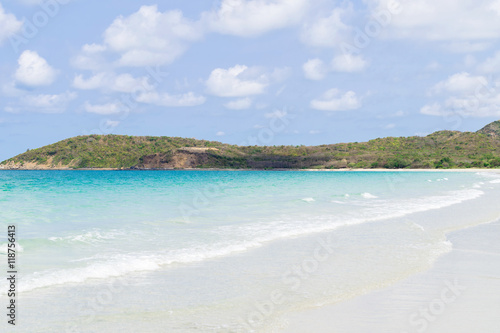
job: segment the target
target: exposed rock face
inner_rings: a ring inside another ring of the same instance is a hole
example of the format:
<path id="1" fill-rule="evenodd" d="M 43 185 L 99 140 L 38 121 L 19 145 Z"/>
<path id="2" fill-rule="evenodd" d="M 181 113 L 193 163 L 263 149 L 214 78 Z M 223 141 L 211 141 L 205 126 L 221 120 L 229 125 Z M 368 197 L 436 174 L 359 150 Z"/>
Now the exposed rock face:
<path id="1" fill-rule="evenodd" d="M 182 148 L 173 153 L 159 153 L 151 155 L 142 156 L 140 163 L 133 169 L 189 169 L 198 167 L 209 162 L 209 157 L 205 149 L 194 150 L 185 148 Z"/>
<path id="2" fill-rule="evenodd" d="M 71 168 L 67 164 L 66 166 L 61 164 L 54 165 L 51 157 L 47 162 L 39 164 L 34 162 L 20 162 L 22 163 L 9 162 L 0 166 L 0 170 L 42 170 L 67 170 Z"/>
<path id="3" fill-rule="evenodd" d="M 489 124 L 480 130 L 479 129 L 478 133 L 485 134 L 492 136 L 496 138 L 500 137 L 500 121 L 496 121 Z"/>

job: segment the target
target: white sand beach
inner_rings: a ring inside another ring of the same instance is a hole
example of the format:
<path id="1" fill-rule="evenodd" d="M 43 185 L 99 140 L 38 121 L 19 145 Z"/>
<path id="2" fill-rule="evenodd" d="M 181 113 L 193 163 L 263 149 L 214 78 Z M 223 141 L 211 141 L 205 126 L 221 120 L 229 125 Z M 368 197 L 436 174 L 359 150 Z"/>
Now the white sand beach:
<path id="1" fill-rule="evenodd" d="M 450 231 L 447 235 L 447 239 L 452 245 L 452 251 L 440 257 L 429 270 L 417 274 L 384 288 L 334 304 L 296 312 L 287 316 L 284 320 L 286 327 L 277 331 L 287 333 L 315 332 L 319 333 L 350 332 L 358 333 L 379 332 L 409 333 L 418 332 L 441 333 L 500 332 L 500 322 L 497 317 L 500 312 L 500 245 L 497 238 L 500 233 L 500 218 L 493 207 L 498 207 L 498 198 L 491 197 L 488 204 L 490 209 L 476 211 L 476 217 L 485 222 L 490 222 L 457 231 Z M 445 217 L 463 223 L 474 214 L 474 206 L 470 201 L 453 207 Z"/>

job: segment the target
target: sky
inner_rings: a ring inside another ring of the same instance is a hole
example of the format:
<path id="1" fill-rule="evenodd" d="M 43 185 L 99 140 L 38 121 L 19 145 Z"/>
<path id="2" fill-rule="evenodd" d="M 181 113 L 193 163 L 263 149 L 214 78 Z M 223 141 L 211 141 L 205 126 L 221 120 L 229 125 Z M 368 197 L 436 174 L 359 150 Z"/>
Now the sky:
<path id="1" fill-rule="evenodd" d="M 500 0 L 365 0 L 359 1 L 299 0 L 165 0 L 160 2 L 136 0 L 0 0 L 0 160 L 73 136 L 93 134 L 116 134 L 189 137 L 243 145 L 313 145 L 360 141 L 390 136 L 426 135 L 438 130 L 475 131 L 500 117 Z"/>

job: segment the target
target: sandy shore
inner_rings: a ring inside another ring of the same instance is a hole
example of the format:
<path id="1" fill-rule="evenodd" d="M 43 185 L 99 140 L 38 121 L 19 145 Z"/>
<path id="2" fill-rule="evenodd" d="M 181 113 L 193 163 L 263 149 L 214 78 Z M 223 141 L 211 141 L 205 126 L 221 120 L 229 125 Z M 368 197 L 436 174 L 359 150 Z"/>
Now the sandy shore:
<path id="1" fill-rule="evenodd" d="M 497 209 L 496 213 L 491 213 L 483 218 L 490 222 L 448 233 L 447 238 L 453 245 L 452 251 L 439 258 L 430 269 L 412 276 L 386 288 L 370 292 L 364 295 L 334 304 L 292 313 L 284 319 L 288 327 L 278 332 L 287 333 L 301 333 L 305 332 L 326 333 L 338 332 L 361 333 L 369 332 L 408 333 L 418 332 L 441 333 L 500 332 L 500 320 L 498 316 L 500 312 L 500 244 L 497 239 L 500 232 L 500 222 Z M 454 212 L 446 218 L 457 219 L 471 213 L 471 208 L 468 204 L 454 207 Z M 491 198 L 490 204 L 495 204 L 497 198 Z"/>

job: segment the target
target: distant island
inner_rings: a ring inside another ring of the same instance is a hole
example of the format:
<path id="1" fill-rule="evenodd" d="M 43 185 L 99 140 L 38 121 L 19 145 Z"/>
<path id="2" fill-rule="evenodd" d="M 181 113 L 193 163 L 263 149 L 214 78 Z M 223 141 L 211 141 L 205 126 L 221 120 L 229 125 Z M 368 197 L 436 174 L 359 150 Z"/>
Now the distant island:
<path id="1" fill-rule="evenodd" d="M 348 168 L 365 169 L 383 168 L 388 169 L 403 169 L 496 168 L 500 167 L 500 121 L 496 121 L 475 132 L 441 131 L 425 136 L 379 138 L 366 142 L 343 143 L 314 146 L 242 146 L 226 144 L 220 142 L 174 137 L 131 136 L 121 135 L 91 135 L 74 137 L 46 146 L 28 151 L 0 163 L 0 169 L 16 170 L 83 169 L 125 169 L 138 170 L 161 169 L 257 169 L 261 170 L 278 169 L 344 169 Z"/>

